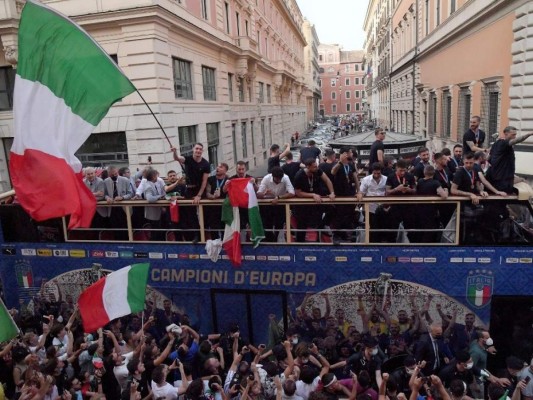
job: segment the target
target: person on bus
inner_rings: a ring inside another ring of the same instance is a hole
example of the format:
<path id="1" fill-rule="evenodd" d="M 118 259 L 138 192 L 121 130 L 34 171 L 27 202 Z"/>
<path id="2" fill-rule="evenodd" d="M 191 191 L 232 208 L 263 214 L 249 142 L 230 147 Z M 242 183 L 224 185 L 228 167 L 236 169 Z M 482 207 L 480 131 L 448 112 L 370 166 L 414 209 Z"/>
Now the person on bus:
<path id="1" fill-rule="evenodd" d="M 273 168 L 280 167 L 281 161 L 287 156 L 290 151 L 290 143 L 286 143 L 284 151 L 280 153 L 280 146 L 277 144 L 272 144 L 270 148 L 270 156 L 267 162 L 267 173 L 271 173 Z"/>
<path id="2" fill-rule="evenodd" d="M 383 167 L 381 163 L 377 162 L 371 165 L 371 174 L 365 177 L 361 181 L 360 188 L 357 194 L 357 200 L 360 201 L 365 197 L 377 196 L 382 197 L 386 195 L 386 187 L 387 177 L 382 174 Z M 385 219 L 387 218 L 390 207 L 383 207 L 376 203 L 373 202 L 368 204 L 370 218 L 369 225 L 371 230 L 370 233 L 370 243 L 376 243 L 381 242 L 385 238 L 381 232 L 375 232 L 376 229 L 381 229 L 385 224 Z"/>
<path id="3" fill-rule="evenodd" d="M 374 163 L 380 162 L 383 166 L 385 151 L 383 142 L 385 139 L 385 131 L 381 128 L 376 128 L 375 133 L 375 140 L 371 146 L 370 150 L 369 167 L 373 167 Z M 373 173 L 369 169 L 369 174 Z"/>
<path id="4" fill-rule="evenodd" d="M 387 196 L 408 196 L 416 194 L 416 182 L 414 176 L 407 171 L 408 163 L 405 159 L 400 159 L 396 164 L 395 173 L 390 175 L 387 180 L 386 191 Z M 400 204 L 398 205 L 391 206 L 391 224 L 393 229 L 397 229 L 399 224 L 403 221 L 403 227 L 407 230 L 414 229 L 415 217 L 414 219 L 415 213 L 413 207 L 406 204 Z M 397 232 L 391 232 L 386 234 L 389 242 L 396 242 Z M 408 231 L 407 236 L 410 240 L 413 233 Z"/>

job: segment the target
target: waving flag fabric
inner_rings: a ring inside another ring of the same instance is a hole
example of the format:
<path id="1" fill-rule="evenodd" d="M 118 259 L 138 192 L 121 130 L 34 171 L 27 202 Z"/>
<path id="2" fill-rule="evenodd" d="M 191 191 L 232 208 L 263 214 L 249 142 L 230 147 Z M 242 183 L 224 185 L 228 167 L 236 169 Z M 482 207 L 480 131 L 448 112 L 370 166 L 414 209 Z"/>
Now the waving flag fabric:
<path id="1" fill-rule="evenodd" d="M 239 207 L 247 208 L 251 235 L 251 240 L 255 248 L 265 236 L 256 196 L 253 186 L 249 178 L 237 178 L 229 181 L 228 188 L 228 196 L 223 204 L 222 221 L 226 224 L 223 242 L 223 247 L 233 264 L 240 267 L 241 261 L 240 230 Z"/>
<path id="2" fill-rule="evenodd" d="M 134 86 L 123 74 L 116 64 L 90 36 L 70 19 L 34 0 L 28 0 L 22 12 L 18 35 L 19 53 L 14 98 L 14 138 L 10 160 L 10 173 L 18 199 L 25 210 L 37 221 L 71 214 L 69 228 L 90 226 L 96 207 L 94 196 L 82 181 L 82 165 L 74 154 L 86 140 L 114 103 L 136 90 Z"/>

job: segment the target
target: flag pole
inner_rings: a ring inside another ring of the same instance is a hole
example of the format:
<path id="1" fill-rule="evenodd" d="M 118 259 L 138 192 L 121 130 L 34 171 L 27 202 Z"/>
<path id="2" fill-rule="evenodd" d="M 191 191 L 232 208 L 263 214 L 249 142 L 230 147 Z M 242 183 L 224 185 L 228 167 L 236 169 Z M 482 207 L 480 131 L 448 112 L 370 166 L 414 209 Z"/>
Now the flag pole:
<path id="1" fill-rule="evenodd" d="M 139 95 L 142 100 L 149 110 L 152 116 L 153 116 L 164 135 L 170 146 L 171 147 L 173 147 L 172 143 L 170 141 L 168 136 L 160 122 L 154 113 L 151 108 L 142 95 L 138 89 L 136 89 L 136 91 Z"/>

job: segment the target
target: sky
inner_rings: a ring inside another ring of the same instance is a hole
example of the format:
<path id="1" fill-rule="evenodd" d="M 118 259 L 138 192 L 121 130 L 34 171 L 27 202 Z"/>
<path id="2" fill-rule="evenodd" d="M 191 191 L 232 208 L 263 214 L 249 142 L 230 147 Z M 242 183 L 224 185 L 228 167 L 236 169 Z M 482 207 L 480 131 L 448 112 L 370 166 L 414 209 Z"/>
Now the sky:
<path id="1" fill-rule="evenodd" d="M 304 17 L 308 19 L 314 25 L 321 43 L 328 44 L 338 43 L 343 46 L 343 50 L 357 50 L 362 49 L 365 37 L 363 29 L 363 25 L 369 0 L 297 0 L 297 3 Z"/>

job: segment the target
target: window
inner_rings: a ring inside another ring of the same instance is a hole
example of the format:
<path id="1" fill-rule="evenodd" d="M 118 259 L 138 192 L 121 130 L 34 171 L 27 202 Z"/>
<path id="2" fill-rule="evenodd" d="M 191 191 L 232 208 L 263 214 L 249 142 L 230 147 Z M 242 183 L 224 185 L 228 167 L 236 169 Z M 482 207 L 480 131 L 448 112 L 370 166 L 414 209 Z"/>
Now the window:
<path id="1" fill-rule="evenodd" d="M 268 58 L 268 37 L 265 37 L 265 50 L 264 48 L 265 57 Z"/>
<path id="2" fill-rule="evenodd" d="M 450 14 L 454 13 L 456 10 L 456 0 L 450 0 Z"/>
<path id="3" fill-rule="evenodd" d="M 266 85 L 267 93 L 267 103 L 271 103 L 271 85 L 269 84 Z"/>
<path id="4" fill-rule="evenodd" d="M 337 111 L 337 106 L 334 104 L 332 104 L 332 113 L 336 113 Z"/>
<path id="5" fill-rule="evenodd" d="M 352 104 L 348 103 L 346 105 L 346 112 L 351 112 L 351 105 Z"/>
<path id="6" fill-rule="evenodd" d="M 239 102 L 244 102 L 244 78 L 239 78 L 238 84 L 238 88 Z"/>
<path id="7" fill-rule="evenodd" d="M 361 95 L 364 99 L 365 95 L 365 91 L 363 89 L 361 92 Z"/>
<path id="8" fill-rule="evenodd" d="M 334 90 L 331 94 L 331 98 L 332 100 L 336 100 L 336 93 Z"/>
<path id="9" fill-rule="evenodd" d="M 355 103 L 355 107 L 356 111 L 360 111 L 360 103 Z"/>
<path id="10" fill-rule="evenodd" d="M 492 135 L 499 132 L 498 126 L 500 106 L 500 90 L 498 87 L 497 83 L 489 83 L 483 88 L 482 97 L 482 108 L 481 113 L 482 127 L 486 132 L 488 140 L 491 145 L 494 141 Z"/>
<path id="11" fill-rule="evenodd" d="M 345 93 L 345 97 L 346 99 L 350 99 L 351 97 L 351 93 L 350 91 L 346 91 Z"/>
<path id="12" fill-rule="evenodd" d="M 462 135 L 469 129 L 470 123 L 471 96 L 470 91 L 468 87 L 464 87 L 459 90 L 458 123 L 458 140 L 461 141 L 462 139 Z"/>
<path id="13" fill-rule="evenodd" d="M 351 65 L 347 64 L 345 66 L 345 72 L 349 73 L 350 71 L 350 66 Z"/>
<path id="14" fill-rule="evenodd" d="M 355 78 L 355 85 L 359 85 L 360 83 L 360 79 L 359 78 Z"/>
<path id="15" fill-rule="evenodd" d="M 229 3 L 227 2 L 224 3 L 225 9 L 224 7 L 225 12 L 224 17 L 225 17 L 225 21 L 226 33 L 229 34 L 230 32 L 230 28 L 229 7 Z"/>
<path id="16" fill-rule="evenodd" d="M 355 64 L 355 70 L 356 72 L 359 71 L 359 64 Z"/>
<path id="17" fill-rule="evenodd" d="M 233 102 L 233 79 L 234 75 L 230 73 L 228 73 L 228 89 L 229 101 L 232 102 Z"/>
<path id="18" fill-rule="evenodd" d="M 266 140 L 265 123 L 265 119 L 261 119 L 261 128 L 260 126 L 261 132 L 261 148 L 264 149 L 266 148 Z"/>
<path id="19" fill-rule="evenodd" d="M 319 56 L 319 61 L 323 61 L 323 56 L 321 53 Z"/>
<path id="20" fill-rule="evenodd" d="M 451 116 L 452 98 L 450 93 L 451 92 L 447 90 L 442 92 L 442 136 L 448 138 L 451 136 Z"/>
<path id="21" fill-rule="evenodd" d="M 208 18 L 208 6 L 207 1 L 209 0 L 200 0 L 201 4 L 201 15 L 203 19 L 207 20 Z"/>
<path id="22" fill-rule="evenodd" d="M 254 121 L 251 121 L 250 124 L 250 132 L 251 140 L 252 152 L 252 156 L 254 155 L 256 151 L 255 147 L 255 143 L 254 130 L 255 126 Z"/>
<path id="23" fill-rule="evenodd" d="M 249 36 L 249 24 L 248 20 L 245 20 L 245 30 L 246 36 Z"/>
<path id="24" fill-rule="evenodd" d="M 350 85 L 350 78 L 345 78 L 345 85 L 348 86 Z"/>
<path id="25" fill-rule="evenodd" d="M 237 11 L 236 14 L 236 22 L 237 32 L 237 36 L 240 36 L 240 15 Z"/>
<path id="26" fill-rule="evenodd" d="M 208 160 L 211 167 L 211 171 L 215 170 L 215 169 L 218 164 L 218 157 L 219 135 L 219 123 L 209 123 L 206 125 L 207 131 Z"/>
<path id="27" fill-rule="evenodd" d="M 321 87 L 322 87 L 322 80 L 320 79 L 318 79 L 318 86 Z"/>
<path id="28" fill-rule="evenodd" d="M 13 104 L 13 95 L 16 70 L 9 66 L 5 67 L 0 67 L 0 111 L 5 111 L 12 110 Z"/>
<path id="29" fill-rule="evenodd" d="M 215 73 L 215 69 L 204 66 L 202 66 L 203 91 L 204 95 L 204 100 L 216 100 L 216 86 Z"/>
<path id="30" fill-rule="evenodd" d="M 241 130 L 242 150 L 242 156 L 243 158 L 247 158 L 248 157 L 247 146 L 247 140 L 246 133 L 247 123 L 246 121 L 241 123 Z"/>
<path id="31" fill-rule="evenodd" d="M 355 92 L 355 98 L 359 98 L 360 96 L 360 92 L 361 91 L 357 90 Z"/>
<path id="32" fill-rule="evenodd" d="M 436 133 L 437 115 L 437 99 L 435 93 L 431 93 L 430 98 L 428 105 L 429 108 L 428 113 L 428 119 L 429 117 L 428 126 L 428 131 L 429 135 L 433 135 Z"/>
<path id="33" fill-rule="evenodd" d="M 263 82 L 259 82 L 259 93 L 258 102 L 260 103 L 264 103 L 264 84 Z"/>
<path id="34" fill-rule="evenodd" d="M 128 152 L 125 132 L 103 132 L 101 133 L 91 134 L 79 149 L 75 153 L 76 157 L 86 166 L 101 167 L 107 165 L 128 165 Z M 13 138 L 4 139 L 4 148 L 6 151 L 8 161 Z"/>
<path id="35" fill-rule="evenodd" d="M 272 145 L 273 144 L 272 129 L 272 118 L 269 118 L 268 122 L 269 126 L 269 137 L 270 141 L 269 145 Z"/>
<path id="36" fill-rule="evenodd" d="M 236 123 L 232 123 L 231 131 L 232 133 L 232 139 L 233 151 L 234 163 L 236 163 L 238 158 L 237 151 L 237 146 L 236 127 Z"/>
<path id="37" fill-rule="evenodd" d="M 336 80 L 337 79 L 333 78 L 331 80 L 331 87 L 335 87 L 336 85 Z"/>
<path id="38" fill-rule="evenodd" d="M 175 97 L 185 99 L 193 99 L 192 85 L 191 68 L 191 63 L 187 61 L 179 59 L 173 59 L 174 69 L 174 81 Z"/>
<path id="39" fill-rule="evenodd" d="M 193 151 L 193 145 L 197 142 L 196 135 L 196 125 L 190 126 L 179 127 L 178 129 L 180 148 L 180 155 L 185 156 L 192 155 Z"/>

